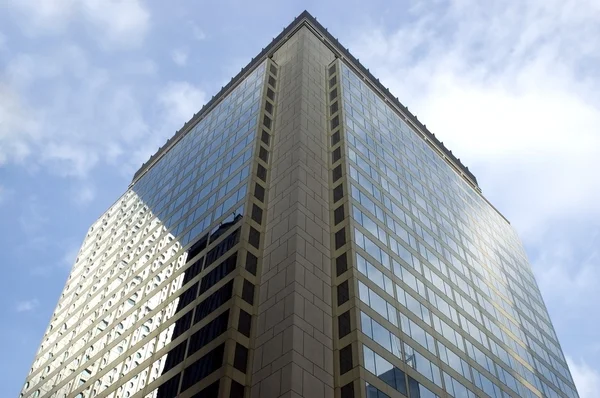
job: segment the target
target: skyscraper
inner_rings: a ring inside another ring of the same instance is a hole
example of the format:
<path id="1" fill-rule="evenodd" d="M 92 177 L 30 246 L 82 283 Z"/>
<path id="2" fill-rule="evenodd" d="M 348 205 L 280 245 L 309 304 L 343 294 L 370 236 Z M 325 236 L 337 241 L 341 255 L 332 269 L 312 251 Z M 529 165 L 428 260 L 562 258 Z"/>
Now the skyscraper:
<path id="1" fill-rule="evenodd" d="M 507 220 L 484 198 L 472 173 L 311 16 L 303 12 L 136 172 L 128 190 L 90 227 L 22 390 L 22 397 L 253 397 L 368 398 L 423 397 L 578 397 L 574 384 L 521 243 Z"/>

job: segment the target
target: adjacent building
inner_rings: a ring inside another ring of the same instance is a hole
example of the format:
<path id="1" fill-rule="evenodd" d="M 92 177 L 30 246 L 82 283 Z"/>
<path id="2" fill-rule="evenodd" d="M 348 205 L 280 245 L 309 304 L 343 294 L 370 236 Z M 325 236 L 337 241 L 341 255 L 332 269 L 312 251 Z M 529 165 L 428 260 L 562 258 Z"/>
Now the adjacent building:
<path id="1" fill-rule="evenodd" d="M 136 172 L 129 189 L 90 227 L 22 390 L 21 397 L 138 397 L 142 398 L 203 397 L 255 398 L 298 397 L 320 398 L 479 397 L 578 397 L 575 387 L 522 245 L 509 222 L 484 198 L 472 173 L 342 46 L 307 12 L 301 14 Z"/>

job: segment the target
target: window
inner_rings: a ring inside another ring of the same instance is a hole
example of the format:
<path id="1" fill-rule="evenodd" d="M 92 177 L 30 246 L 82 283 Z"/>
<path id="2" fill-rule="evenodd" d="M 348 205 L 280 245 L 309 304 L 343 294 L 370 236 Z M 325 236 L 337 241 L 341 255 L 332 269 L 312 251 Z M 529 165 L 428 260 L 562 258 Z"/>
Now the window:
<path id="1" fill-rule="evenodd" d="M 266 101 L 265 106 L 265 110 L 272 115 L 273 113 L 273 106 L 270 102 Z"/>
<path id="2" fill-rule="evenodd" d="M 187 341 L 183 341 L 183 342 L 179 344 L 175 347 L 169 351 L 166 358 L 163 373 L 164 374 L 177 365 L 182 362 L 185 357 L 185 353 L 186 349 Z"/>
<path id="3" fill-rule="evenodd" d="M 188 250 L 188 254 L 187 258 L 190 259 L 194 257 L 207 247 L 206 246 L 208 241 L 208 235 L 205 235 L 192 245 Z"/>
<path id="4" fill-rule="evenodd" d="M 329 98 L 330 96 L 330 101 L 333 101 L 337 96 L 337 88 L 334 88 L 330 93 Z"/>
<path id="5" fill-rule="evenodd" d="M 240 309 L 240 312 L 238 322 L 238 331 L 244 335 L 248 337 L 250 337 L 251 327 L 251 320 L 252 318 L 250 314 L 249 314 L 245 311 Z"/>
<path id="6" fill-rule="evenodd" d="M 208 297 L 201 303 L 196 307 L 195 311 L 194 320 L 194 324 L 199 322 L 231 298 L 233 290 L 233 281 L 231 280 L 226 284 Z"/>
<path id="7" fill-rule="evenodd" d="M 276 81 L 274 77 L 270 76 L 269 76 L 268 80 L 268 84 L 274 87 L 276 86 Z"/>
<path id="8" fill-rule="evenodd" d="M 234 358 L 234 364 L 233 364 L 235 368 L 245 373 L 247 369 L 248 351 L 248 349 L 242 345 L 238 343 L 236 343 L 235 353 Z"/>
<path id="9" fill-rule="evenodd" d="M 269 69 L 271 73 L 275 76 L 277 75 L 277 67 L 276 69 L 275 65 L 271 64 Z"/>
<path id="10" fill-rule="evenodd" d="M 244 279 L 244 281 L 242 291 L 242 299 L 249 303 L 249 304 L 253 304 L 254 300 L 254 285 L 250 282 L 249 281 Z"/>
<path id="11" fill-rule="evenodd" d="M 251 274 L 256 275 L 257 269 L 257 264 L 258 258 L 251 253 L 247 251 L 246 260 L 246 265 L 245 267 Z"/>
<path id="12" fill-rule="evenodd" d="M 336 272 L 337 276 L 339 276 L 344 273 L 347 269 L 347 257 L 346 253 L 343 253 L 343 254 L 336 258 Z"/>
<path id="13" fill-rule="evenodd" d="M 237 382 L 234 380 L 231 381 L 231 386 L 229 398 L 244 398 L 245 387 L 241 384 Z M 216 398 L 216 395 L 212 395 L 215 396 Z"/>
<path id="14" fill-rule="evenodd" d="M 331 130 L 335 129 L 338 125 L 339 127 L 339 116 L 336 115 L 331 121 Z"/>
<path id="15" fill-rule="evenodd" d="M 342 386 L 340 391 L 341 393 L 341 398 L 353 398 L 355 397 L 354 392 L 354 384 L 355 383 L 351 382 L 347 384 L 343 386 Z"/>
<path id="16" fill-rule="evenodd" d="M 270 134 L 263 130 L 262 133 L 261 137 L 261 141 L 267 145 L 269 145 L 270 139 Z"/>
<path id="17" fill-rule="evenodd" d="M 266 181 L 266 179 L 267 171 L 265 167 L 259 164 L 257 167 L 257 175 L 261 180 Z"/>
<path id="18" fill-rule="evenodd" d="M 264 202 L 265 190 L 260 184 L 256 183 L 255 186 L 254 195 L 259 201 Z"/>
<path id="19" fill-rule="evenodd" d="M 341 132 L 337 131 L 333 134 L 332 135 L 332 146 L 336 144 L 340 141 L 340 133 Z"/>
<path id="20" fill-rule="evenodd" d="M 227 330 L 229 314 L 229 310 L 227 310 L 196 332 L 190 337 L 190 343 L 187 357 L 198 351 L 223 333 Z M 185 347 L 185 341 L 184 344 L 184 349 Z"/>
<path id="21" fill-rule="evenodd" d="M 184 332 L 190 328 L 192 322 L 193 314 L 193 310 L 189 310 L 185 315 L 180 318 L 175 322 L 175 326 L 173 332 L 172 339 L 174 339 L 181 335 Z"/>
<path id="22" fill-rule="evenodd" d="M 164 383 L 158 388 L 157 395 L 158 398 L 176 398 L 178 390 L 181 373 L 177 374 Z"/>
<path id="23" fill-rule="evenodd" d="M 268 152 L 265 148 L 261 146 L 259 152 L 259 158 L 265 162 L 266 163 L 268 163 Z"/>
<path id="24" fill-rule="evenodd" d="M 200 398 L 213 397 L 217 397 L 219 394 L 219 387 L 220 381 L 216 381 L 196 394 L 191 397 L 192 398 Z"/>
<path id="25" fill-rule="evenodd" d="M 221 367 L 222 366 L 224 350 L 224 344 L 222 344 L 211 351 L 184 370 L 183 379 L 182 377 L 181 393 L 187 389 Z"/>
<path id="26" fill-rule="evenodd" d="M 328 73 L 329 71 L 329 76 L 333 75 L 335 73 L 336 69 L 336 65 L 335 64 L 330 67 Z"/>
<path id="27" fill-rule="evenodd" d="M 341 147 L 338 147 L 333 151 L 332 156 L 332 162 L 334 163 L 341 158 Z"/>
<path id="28" fill-rule="evenodd" d="M 341 314 L 338 318 L 338 330 L 339 338 L 341 338 L 345 336 L 350 333 L 351 330 L 350 311 L 346 311 L 345 313 Z"/>
<path id="29" fill-rule="evenodd" d="M 274 95 L 275 95 L 274 91 L 270 88 L 268 88 L 267 91 L 267 97 L 272 100 L 274 100 Z"/>
<path id="30" fill-rule="evenodd" d="M 346 243 L 345 228 L 341 228 L 338 232 L 335 233 L 335 248 L 336 250 L 340 248 Z"/>
<path id="31" fill-rule="evenodd" d="M 333 169 L 332 174 L 333 180 L 334 182 L 338 180 L 338 179 L 342 177 L 342 169 L 341 165 L 339 165 Z"/>
<path id="32" fill-rule="evenodd" d="M 262 222 L 262 209 L 255 204 L 253 204 L 252 212 L 251 217 L 253 220 L 259 224 L 263 223 Z"/>
<path id="33" fill-rule="evenodd" d="M 258 249 L 260 244 L 260 234 L 255 228 L 251 227 L 250 227 L 248 240 L 251 245 Z"/>
<path id="34" fill-rule="evenodd" d="M 333 77 L 329 80 L 329 85 L 330 87 L 334 86 L 337 82 L 337 80 L 335 76 Z"/>
<path id="35" fill-rule="evenodd" d="M 184 273 L 184 279 L 181 285 L 185 285 L 201 272 L 203 266 L 204 258 L 205 257 L 203 257 L 198 260 L 194 262 L 191 266 L 188 267 Z"/>
<path id="36" fill-rule="evenodd" d="M 343 184 L 341 184 L 336 187 L 335 187 L 333 191 L 333 195 L 334 203 L 340 200 L 343 196 Z"/>
<path id="37" fill-rule="evenodd" d="M 334 225 L 336 225 L 343 221 L 344 217 L 344 207 L 342 204 L 341 206 L 334 210 Z"/>
<path id="38" fill-rule="evenodd" d="M 268 128 L 270 129 L 272 124 L 272 121 L 270 117 L 266 115 L 264 115 L 263 121 L 263 125 Z"/>
<path id="39" fill-rule="evenodd" d="M 344 303 L 349 300 L 349 285 L 347 280 L 337 286 L 337 296 L 338 306 Z"/>
<path id="40" fill-rule="evenodd" d="M 352 346 L 351 344 L 339 350 L 340 375 L 344 374 L 353 368 L 352 350 Z"/>

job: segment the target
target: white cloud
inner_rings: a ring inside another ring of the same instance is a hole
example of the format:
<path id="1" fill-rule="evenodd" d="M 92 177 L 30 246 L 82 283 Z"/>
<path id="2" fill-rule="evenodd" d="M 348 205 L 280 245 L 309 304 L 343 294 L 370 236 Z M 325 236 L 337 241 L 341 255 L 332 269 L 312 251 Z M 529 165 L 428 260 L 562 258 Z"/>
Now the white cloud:
<path id="1" fill-rule="evenodd" d="M 585 361 L 581 359 L 577 361 L 567 356 L 567 362 L 578 391 L 580 398 L 600 398 L 600 372 L 588 365 Z"/>
<path id="2" fill-rule="evenodd" d="M 178 130 L 185 122 L 191 119 L 194 114 L 198 112 L 206 101 L 207 97 L 204 91 L 187 82 L 170 82 L 164 88 L 159 96 L 159 101 L 164 108 L 166 115 L 166 120 Z"/>
<path id="3" fill-rule="evenodd" d="M 29 300 L 21 301 L 16 304 L 15 309 L 16 312 L 30 312 L 36 309 L 39 305 L 39 301 L 36 299 L 31 299 Z"/>
<path id="4" fill-rule="evenodd" d="M 173 50 L 171 55 L 174 63 L 178 65 L 179 66 L 185 66 L 187 63 L 188 58 L 189 54 L 187 50 L 182 48 L 177 49 Z"/>
<path id="5" fill-rule="evenodd" d="M 199 41 L 202 41 L 206 39 L 207 37 L 206 33 L 197 25 L 193 23 L 191 25 L 192 30 L 192 34 L 195 39 Z"/>
<path id="6" fill-rule="evenodd" d="M 75 186 L 71 194 L 72 199 L 74 203 L 80 206 L 84 206 L 88 204 L 94 200 L 96 196 L 96 190 L 94 186 L 89 183 L 83 183 L 83 184 Z"/>
<path id="7" fill-rule="evenodd" d="M 137 0 L 47 0 L 40 2 L 31 1 L 9 0 L 8 4 L 17 12 L 17 22 L 25 32 L 31 35 L 41 35 L 49 33 L 61 33 L 65 31 L 73 24 L 79 24 L 83 26 L 92 28 L 91 35 L 98 40 L 104 47 L 128 47 L 138 45 L 143 41 L 150 25 L 150 14 L 142 2 Z"/>

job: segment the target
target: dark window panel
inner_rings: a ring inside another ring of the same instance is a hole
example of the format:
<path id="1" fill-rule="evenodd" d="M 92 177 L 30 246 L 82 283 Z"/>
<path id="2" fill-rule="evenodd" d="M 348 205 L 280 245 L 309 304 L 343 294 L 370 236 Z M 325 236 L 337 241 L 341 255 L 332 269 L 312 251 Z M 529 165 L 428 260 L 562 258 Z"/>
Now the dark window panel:
<path id="1" fill-rule="evenodd" d="M 269 145 L 270 141 L 270 134 L 264 130 L 263 129 L 261 137 L 261 141 L 267 145 Z"/>
<path id="2" fill-rule="evenodd" d="M 264 162 L 268 164 L 268 152 L 265 148 L 261 146 L 259 152 L 259 158 L 264 161 Z"/>
<path id="3" fill-rule="evenodd" d="M 199 322 L 211 313 L 222 305 L 232 297 L 233 287 L 233 279 L 226 284 L 208 297 L 196 307 L 194 318 L 194 324 Z"/>
<path id="4" fill-rule="evenodd" d="M 256 275 L 258 258 L 251 253 L 247 251 L 246 260 L 246 268 L 251 274 Z"/>
<path id="5" fill-rule="evenodd" d="M 337 82 L 337 80 L 335 76 L 333 77 L 329 80 L 329 85 L 330 87 L 334 86 Z"/>
<path id="6" fill-rule="evenodd" d="M 266 181 L 267 171 L 265 167 L 259 164 L 257 167 L 257 177 L 264 181 Z"/>
<path id="7" fill-rule="evenodd" d="M 274 77 L 270 76 L 269 76 L 268 80 L 268 84 L 272 86 L 273 87 L 277 86 L 276 85 L 276 81 Z"/>
<path id="8" fill-rule="evenodd" d="M 339 353 L 340 375 L 342 375 L 349 371 L 353 368 L 352 351 L 352 346 L 351 344 L 341 349 L 340 349 Z"/>
<path id="9" fill-rule="evenodd" d="M 166 358 L 165 363 L 164 370 L 163 368 L 162 374 L 164 374 L 183 361 L 185 356 L 187 341 L 185 340 L 169 351 Z"/>
<path id="10" fill-rule="evenodd" d="M 227 310 L 212 321 L 196 332 L 190 337 L 190 342 L 187 357 L 198 351 L 226 331 L 228 326 L 229 309 Z"/>
<path id="11" fill-rule="evenodd" d="M 200 273 L 203 267 L 204 257 L 203 257 L 198 260 L 194 262 L 191 266 L 188 267 L 184 273 L 184 278 L 182 284 L 183 285 L 187 284 L 190 281 L 196 276 Z"/>
<path id="12" fill-rule="evenodd" d="M 277 67 L 276 69 L 275 65 L 271 64 L 269 69 L 271 73 L 275 76 L 277 75 Z"/>
<path id="13" fill-rule="evenodd" d="M 237 253 L 235 253 L 227 258 L 224 262 L 220 264 L 212 270 L 201 279 L 200 289 L 199 294 L 203 294 L 205 292 L 224 278 L 228 275 L 235 269 L 237 261 Z"/>
<path id="14" fill-rule="evenodd" d="M 335 114 L 338 110 L 339 105 L 339 101 L 335 101 L 330 107 L 330 115 L 331 115 Z"/>
<path id="15" fill-rule="evenodd" d="M 233 366 L 237 369 L 245 373 L 247 369 L 248 349 L 239 343 L 236 343 L 235 353 L 234 358 L 234 362 Z"/>
<path id="16" fill-rule="evenodd" d="M 181 377 L 181 373 L 174 376 L 160 386 L 158 387 L 157 394 L 157 398 L 175 398 L 178 396 L 178 392 L 179 382 Z"/>
<path id="17" fill-rule="evenodd" d="M 217 397 L 219 393 L 220 382 L 218 379 L 217 381 L 213 383 L 199 392 L 192 396 L 191 398 L 212 398 Z"/>
<path id="18" fill-rule="evenodd" d="M 349 285 L 347 280 L 337 286 L 337 296 L 338 306 L 344 303 L 349 300 Z"/>
<path id="19" fill-rule="evenodd" d="M 355 398 L 354 389 L 354 383 L 352 382 L 349 383 L 341 387 L 341 398 Z"/>
<path id="20" fill-rule="evenodd" d="M 332 90 L 329 95 L 330 101 L 334 100 L 337 96 L 337 88 L 336 88 Z"/>
<path id="21" fill-rule="evenodd" d="M 181 393 L 221 367 L 223 362 L 224 344 L 222 344 L 211 351 L 185 369 L 183 375 L 181 389 Z"/>
<path id="22" fill-rule="evenodd" d="M 342 205 L 334 210 L 334 224 L 336 225 L 343 221 L 344 217 L 344 208 L 343 203 Z"/>
<path id="23" fill-rule="evenodd" d="M 332 135 L 332 145 L 333 145 L 337 144 L 340 140 L 340 133 L 341 132 L 337 131 Z"/>
<path id="24" fill-rule="evenodd" d="M 339 127 L 339 117 L 337 114 L 331 121 L 331 130 L 335 129 L 338 125 Z"/>
<path id="25" fill-rule="evenodd" d="M 245 387 L 241 384 L 237 382 L 234 380 L 232 380 L 229 398 L 244 398 Z"/>
<path id="26" fill-rule="evenodd" d="M 272 100 L 274 100 L 274 95 L 275 95 L 274 91 L 270 88 L 268 88 L 267 91 L 267 97 Z"/>
<path id="27" fill-rule="evenodd" d="M 254 195 L 259 201 L 264 202 L 265 193 L 265 189 L 260 184 L 256 183 L 255 186 Z"/>
<path id="28" fill-rule="evenodd" d="M 269 102 L 267 101 L 265 104 L 265 110 L 272 115 L 273 113 L 273 105 Z"/>
<path id="29" fill-rule="evenodd" d="M 263 212 L 261 208 L 255 204 L 253 204 L 252 212 L 251 217 L 253 220 L 259 224 L 263 223 L 262 222 L 262 214 Z"/>
<path id="30" fill-rule="evenodd" d="M 346 311 L 345 313 L 341 314 L 338 318 L 338 328 L 339 338 L 341 338 L 349 334 L 351 330 L 350 312 Z"/>
<path id="31" fill-rule="evenodd" d="M 251 245 L 258 249 L 260 244 L 260 234 L 255 228 L 251 227 L 250 227 L 248 240 Z"/>
<path id="32" fill-rule="evenodd" d="M 193 310 L 194 309 L 190 310 L 184 315 L 175 322 L 175 326 L 173 332 L 172 339 L 175 339 L 183 333 L 189 329 L 192 323 L 193 314 Z"/>
<path id="33" fill-rule="evenodd" d="M 188 250 L 188 254 L 187 258 L 190 259 L 194 257 L 207 247 L 208 239 L 208 235 L 205 235 L 193 244 Z"/>
<path id="34" fill-rule="evenodd" d="M 222 256 L 231 249 L 239 242 L 240 238 L 241 231 L 238 227 L 233 233 L 223 240 L 209 251 L 206 256 L 206 263 L 204 267 L 205 269 L 212 265 L 215 262 Z"/>
<path id="35" fill-rule="evenodd" d="M 334 182 L 335 182 L 340 178 L 342 177 L 342 169 L 341 165 L 339 165 L 333 169 L 332 172 L 332 177 Z"/>
<path id="36" fill-rule="evenodd" d="M 332 153 L 332 163 L 334 163 L 341 158 L 341 147 L 337 147 Z"/>
<path id="37" fill-rule="evenodd" d="M 255 288 L 254 284 L 253 284 L 247 280 L 244 279 L 244 281 L 242 291 L 242 299 L 249 303 L 249 304 L 253 304 L 254 300 L 254 292 Z"/>
<path id="38" fill-rule="evenodd" d="M 346 243 L 345 228 L 342 228 L 342 229 L 335 233 L 335 246 L 336 250 L 340 248 Z"/>
<path id="39" fill-rule="evenodd" d="M 198 293 L 198 282 L 196 282 L 183 293 L 179 296 L 179 299 L 176 312 L 178 312 L 184 308 L 189 304 L 193 302 L 196 298 Z"/>
<path id="40" fill-rule="evenodd" d="M 336 69 L 336 65 L 335 64 L 333 65 L 329 68 L 329 76 L 333 75 L 335 73 Z"/>
<path id="41" fill-rule="evenodd" d="M 251 324 L 252 316 L 248 313 L 245 311 L 240 309 L 240 311 L 238 323 L 238 331 L 244 335 L 248 337 L 250 337 L 251 329 Z"/>
<path id="42" fill-rule="evenodd" d="M 333 191 L 333 195 L 334 203 L 340 200 L 343 196 L 344 195 L 343 190 L 343 184 L 341 184 L 336 187 L 335 187 Z"/>
<path id="43" fill-rule="evenodd" d="M 346 253 L 343 253 L 343 254 L 336 258 L 336 275 L 339 276 L 344 273 L 347 269 L 347 257 Z"/>
<path id="44" fill-rule="evenodd" d="M 266 127 L 270 129 L 272 125 L 272 121 L 270 117 L 266 115 L 264 115 L 263 121 L 263 125 Z"/>

